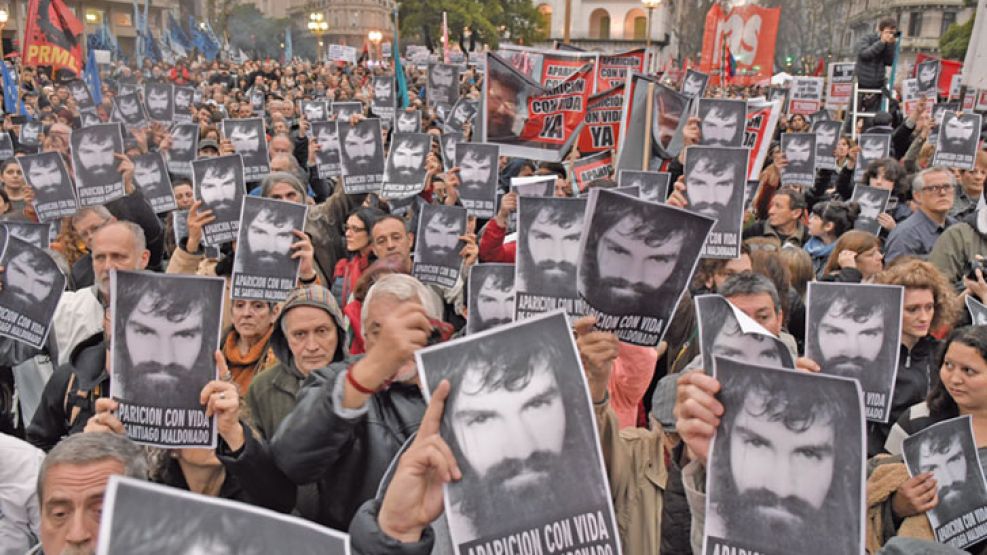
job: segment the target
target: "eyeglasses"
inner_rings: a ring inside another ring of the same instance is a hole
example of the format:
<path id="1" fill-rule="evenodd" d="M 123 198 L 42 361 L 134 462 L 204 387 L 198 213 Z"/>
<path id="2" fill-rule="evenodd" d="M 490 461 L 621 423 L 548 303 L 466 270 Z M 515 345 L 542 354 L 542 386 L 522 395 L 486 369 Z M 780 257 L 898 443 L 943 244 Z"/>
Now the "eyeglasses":
<path id="1" fill-rule="evenodd" d="M 344 226 L 344 232 L 351 232 L 355 234 L 365 232 L 366 230 L 365 228 L 353 226 Z"/>
<path id="2" fill-rule="evenodd" d="M 939 194 L 946 194 L 952 190 L 952 185 L 948 184 L 941 184 L 939 185 L 928 185 L 923 187 L 922 190 L 924 192 L 929 192 Z"/>

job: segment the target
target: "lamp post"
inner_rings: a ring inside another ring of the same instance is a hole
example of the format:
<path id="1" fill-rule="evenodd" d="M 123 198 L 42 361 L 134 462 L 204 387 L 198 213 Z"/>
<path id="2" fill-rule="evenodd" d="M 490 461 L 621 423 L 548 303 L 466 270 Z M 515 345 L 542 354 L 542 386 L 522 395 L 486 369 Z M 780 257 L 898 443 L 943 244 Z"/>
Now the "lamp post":
<path id="1" fill-rule="evenodd" d="M 323 61 L 323 44 L 322 37 L 328 30 L 328 24 L 325 20 L 324 15 L 320 12 L 312 12 L 309 16 L 309 20 L 307 27 L 312 34 L 317 38 L 317 56 L 319 61 Z"/>
<path id="2" fill-rule="evenodd" d="M 368 34 L 368 39 L 373 46 L 373 51 L 377 56 L 377 61 L 380 58 L 378 49 L 383 37 L 382 33 L 377 30 L 371 30 Z M 371 56 L 371 61 L 375 60 L 373 53 Z"/>
<path id="3" fill-rule="evenodd" d="M 646 39 L 646 49 L 650 51 L 652 31 L 652 18 L 654 9 L 660 6 L 663 0 L 642 0 L 642 3 L 647 10 Z"/>
<path id="4" fill-rule="evenodd" d="M 7 11 L 3 9 L 0 9 L 0 62 L 1 64 L 4 57 L 4 53 L 2 39 L 3 31 L 8 21 L 9 15 Z"/>

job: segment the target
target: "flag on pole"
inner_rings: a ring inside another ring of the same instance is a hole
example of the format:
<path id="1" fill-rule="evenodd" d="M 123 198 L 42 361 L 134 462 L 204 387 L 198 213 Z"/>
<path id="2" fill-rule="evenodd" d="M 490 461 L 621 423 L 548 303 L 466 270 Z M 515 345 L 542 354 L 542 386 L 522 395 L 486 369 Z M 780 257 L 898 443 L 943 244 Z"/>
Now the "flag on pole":
<path id="1" fill-rule="evenodd" d="M 442 22 L 443 30 L 443 59 L 446 64 L 450 63 L 449 42 L 449 38 L 447 18 L 447 13 L 443 11 L 443 18 Z"/>
<path id="2" fill-rule="evenodd" d="M 18 87 L 13 78 L 12 73 L 8 68 L 6 63 L 0 62 L 0 71 L 2 71 L 3 98 L 4 104 L 4 111 L 10 114 L 14 114 L 18 112 Z"/>
<path id="3" fill-rule="evenodd" d="M 83 79 L 89 89 L 94 102 L 97 106 L 102 103 L 102 89 L 101 80 L 98 67 L 95 58 L 95 49 L 89 48 Z"/>
<path id="4" fill-rule="evenodd" d="M 291 62 L 293 58 L 293 53 L 292 34 L 291 27 L 287 26 L 285 33 L 284 62 L 286 64 Z"/>
<path id="5" fill-rule="evenodd" d="M 82 72 L 82 42 L 83 25 L 68 8 L 62 0 L 30 0 L 24 34 L 23 65 L 27 67 L 39 66 L 51 66 L 53 70 L 67 69 L 78 75 Z"/>
<path id="6" fill-rule="evenodd" d="M 407 82 L 401 59 L 401 52 L 399 44 L 399 31 L 398 10 L 394 8 L 393 13 L 394 28 L 393 49 L 394 69 L 399 102 L 398 107 L 402 109 L 406 108 L 409 102 Z"/>

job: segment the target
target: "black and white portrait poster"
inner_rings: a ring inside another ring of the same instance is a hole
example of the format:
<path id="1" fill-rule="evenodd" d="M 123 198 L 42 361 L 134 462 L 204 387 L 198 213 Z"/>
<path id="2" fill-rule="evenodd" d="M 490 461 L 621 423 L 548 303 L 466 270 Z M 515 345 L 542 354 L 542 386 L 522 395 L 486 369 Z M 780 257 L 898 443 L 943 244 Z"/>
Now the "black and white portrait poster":
<path id="1" fill-rule="evenodd" d="M 194 99 L 194 87 L 175 86 L 173 90 L 174 92 L 174 116 L 173 121 L 176 123 L 188 123 L 192 121 L 192 111 Z"/>
<path id="2" fill-rule="evenodd" d="M 691 98 L 702 98 L 705 92 L 709 79 L 709 75 L 690 69 L 688 69 L 682 81 L 680 91 L 682 94 Z"/>
<path id="3" fill-rule="evenodd" d="M 125 190 L 123 176 L 117 169 L 119 163 L 114 154 L 124 152 L 121 126 L 115 122 L 73 130 L 70 141 L 72 164 L 75 169 L 75 182 L 79 201 L 81 206 L 101 205 L 112 200 L 125 196 Z"/>
<path id="4" fill-rule="evenodd" d="M 940 125 L 934 157 L 933 165 L 968 170 L 973 170 L 980 137 L 982 116 L 976 113 L 958 113 L 949 112 L 944 115 Z"/>
<path id="5" fill-rule="evenodd" d="M 971 318 L 972 325 L 981 326 L 987 325 L 987 307 L 971 295 L 967 295 L 965 298 L 965 304 Z"/>
<path id="6" fill-rule="evenodd" d="M 828 64 L 828 69 L 825 108 L 835 110 L 842 110 L 848 107 L 853 94 L 853 86 L 855 74 L 855 62 L 836 62 Z"/>
<path id="7" fill-rule="evenodd" d="M 921 430 L 904 439 L 902 447 L 903 457 L 911 477 L 930 473 L 935 481 L 938 504 L 925 513 L 934 532 L 937 542 L 961 549 L 979 542 L 987 536 L 987 486 L 979 457 L 970 415 L 965 415 L 939 422 Z"/>
<path id="8" fill-rule="evenodd" d="M 385 198 L 404 198 L 418 194 L 424 189 L 427 171 L 425 167 L 425 158 L 431 147 L 431 135 L 424 133 L 394 133 L 391 139 L 391 143 L 387 158 L 381 191 L 381 196 Z"/>
<path id="9" fill-rule="evenodd" d="M 198 152 L 199 128 L 197 124 L 189 123 L 176 125 L 170 130 L 171 145 L 168 151 L 168 172 L 187 177 L 191 176 L 191 162 L 197 158 Z"/>
<path id="10" fill-rule="evenodd" d="M 337 121 L 316 121 L 311 124 L 311 139 L 317 143 L 316 163 L 319 179 L 326 179 L 339 176 L 341 171 L 340 151 L 337 130 Z"/>
<path id="11" fill-rule="evenodd" d="M 464 245 L 459 238 L 466 232 L 467 212 L 463 207 L 425 204 L 422 208 L 419 216 L 414 255 L 413 275 L 423 283 L 434 284 L 444 288 L 452 288 L 460 276 L 462 260 L 459 254 Z"/>
<path id="12" fill-rule="evenodd" d="M 961 103 L 958 101 L 952 101 L 950 102 L 939 102 L 932 106 L 932 119 L 936 127 L 940 126 L 945 116 L 949 112 L 961 112 Z"/>
<path id="13" fill-rule="evenodd" d="M 705 146 L 738 147 L 743 146 L 747 114 L 747 100 L 714 99 L 700 98 L 698 102 L 698 116 L 701 120 L 701 139 L 699 144 Z"/>
<path id="14" fill-rule="evenodd" d="M 415 352 L 417 367 L 426 396 L 444 379 L 451 384 L 440 432 L 455 454 L 463 479 L 445 485 L 445 511 L 454 548 L 457 555 L 520 552 L 523 545 L 528 553 L 604 553 L 620 555 L 621 548 L 587 385 L 567 318 L 562 311 L 493 329 Z"/>
<path id="15" fill-rule="evenodd" d="M 899 286 L 844 283 L 810 282 L 808 286 L 806 324 L 805 355 L 820 365 L 822 373 L 854 379 L 860 382 L 864 397 L 866 419 L 877 422 L 887 422 L 898 364 L 903 296 L 903 288 Z"/>
<path id="16" fill-rule="evenodd" d="M 835 151 L 840 138 L 840 133 L 843 125 L 843 121 L 829 120 L 821 120 L 813 123 L 812 127 L 812 131 L 815 135 L 815 169 L 837 170 Z"/>
<path id="17" fill-rule="evenodd" d="M 714 360 L 714 375 L 721 384 L 717 397 L 724 409 L 710 449 L 706 466 L 706 519 L 703 534 L 703 555 L 746 553 L 766 555 L 858 555 L 864 552 L 865 440 L 859 385 L 850 379 L 802 372 L 791 372 L 717 356 Z"/>
<path id="18" fill-rule="evenodd" d="M 621 341 L 642 346 L 656 346 L 661 340 L 683 292 L 690 282 L 702 248 L 715 221 L 711 218 L 663 204 L 652 203 L 596 187 L 590 192 L 579 250 L 578 292 L 597 319 L 596 328 L 601 331 L 612 331 Z"/>
<path id="19" fill-rule="evenodd" d="M 222 135 L 232 142 L 237 153 L 243 157 L 244 177 L 246 182 L 258 181 L 271 172 L 263 118 L 232 119 L 224 119 L 222 123 Z"/>
<path id="20" fill-rule="evenodd" d="M 66 279 L 59 269 L 54 259 L 43 250 L 16 237 L 4 228 L 3 237 L 3 252 L 0 256 L 0 264 L 4 269 L 2 275 L 2 288 L 0 292 L 0 335 L 39 349 L 44 346 L 52 321 L 53 315 L 66 283 Z"/>
<path id="21" fill-rule="evenodd" d="M 441 151 L 443 162 L 443 169 L 447 172 L 451 170 L 456 164 L 456 148 L 459 143 L 465 142 L 465 138 L 463 133 L 458 131 L 443 133 L 439 138 L 439 144 Z"/>
<path id="22" fill-rule="evenodd" d="M 706 373 L 712 374 L 714 356 L 729 358 L 752 364 L 772 367 L 794 369 L 795 365 L 790 351 L 784 343 L 745 313 L 736 307 L 725 298 L 719 295 L 699 295 L 694 299 L 699 330 L 702 367 Z"/>
<path id="23" fill-rule="evenodd" d="M 918 63 L 915 67 L 915 77 L 918 90 L 921 94 L 930 96 L 934 101 L 938 94 L 938 87 L 940 68 L 940 62 L 937 58 Z"/>
<path id="24" fill-rule="evenodd" d="M 562 309 L 571 315 L 584 315 L 588 309 L 579 297 L 576 285 L 579 245 L 587 202 L 586 198 L 557 198 L 550 195 L 526 196 L 519 191 L 518 210 L 515 289 L 516 295 L 515 320 L 522 320 L 538 314 Z"/>
<path id="25" fill-rule="evenodd" d="M 640 187 L 636 185 L 629 186 L 620 186 L 614 187 L 610 190 L 623 194 L 637 198 L 641 198 L 640 191 Z M 588 196 L 588 193 L 585 194 Z"/>
<path id="26" fill-rule="evenodd" d="M 881 229 L 878 217 L 887 207 L 891 194 L 891 190 L 857 184 L 854 188 L 851 198 L 852 202 L 858 203 L 860 210 L 859 214 L 854 223 L 854 228 L 878 235 Z"/>
<path id="27" fill-rule="evenodd" d="M 113 107 L 111 119 L 116 122 L 124 124 L 128 129 L 132 129 L 146 127 L 149 122 L 148 114 L 138 92 L 121 95 L 113 98 Z"/>
<path id="28" fill-rule="evenodd" d="M 347 121 L 354 115 L 359 115 L 363 114 L 363 106 L 362 102 L 356 101 L 347 101 L 345 102 L 333 102 L 331 105 L 331 112 L 336 118 L 338 122 Z"/>
<path id="29" fill-rule="evenodd" d="M 670 174 L 667 172 L 660 172 L 629 170 L 619 170 L 617 176 L 617 182 L 619 187 L 627 187 L 638 186 L 640 193 L 640 198 L 645 201 L 662 203 L 667 199 L 670 183 Z"/>
<path id="30" fill-rule="evenodd" d="M 858 143 L 860 150 L 858 154 L 854 174 L 854 178 L 855 182 L 859 183 L 863 181 L 863 175 L 868 165 L 872 162 L 889 156 L 891 143 L 891 134 L 874 134 L 864 133 L 859 136 Z"/>
<path id="31" fill-rule="evenodd" d="M 144 88 L 144 98 L 148 116 L 153 121 L 171 123 L 174 119 L 175 111 L 173 85 L 169 83 L 155 82 L 147 82 Z"/>
<path id="32" fill-rule="evenodd" d="M 242 201 L 245 189 L 243 162 L 239 154 L 200 159 L 192 162 L 194 191 L 195 198 L 203 202 L 202 209 L 211 210 L 215 220 L 203 227 L 203 243 L 207 245 L 220 245 L 237 239 Z"/>
<path id="33" fill-rule="evenodd" d="M 20 132 L 18 138 L 20 145 L 28 147 L 40 147 L 41 143 L 41 138 L 43 127 L 41 122 L 36 120 L 31 120 L 21 124 Z"/>
<path id="34" fill-rule="evenodd" d="M 426 89 L 428 105 L 435 106 L 443 104 L 449 106 L 455 104 L 459 97 L 460 68 L 456 65 L 450 64 L 437 64 L 428 65 Z"/>
<path id="35" fill-rule="evenodd" d="M 216 447 L 215 417 L 207 417 L 199 395 L 208 382 L 218 378 L 213 354 L 219 347 L 225 284 L 224 278 L 113 270 L 110 275 L 112 324 L 110 352 L 113 375 L 110 396 L 120 403 L 117 415 L 130 439 L 138 443 L 164 448 Z"/>
<path id="36" fill-rule="evenodd" d="M 120 83 L 119 85 L 118 96 L 124 96 L 132 94 L 139 94 L 141 88 L 138 84 L 134 83 Z"/>
<path id="37" fill-rule="evenodd" d="M 389 126 L 388 122 L 392 121 L 395 115 L 397 102 L 393 75 L 379 75 L 373 77 L 373 96 L 371 108 L 372 112 L 382 120 L 382 123 Z"/>
<path id="38" fill-rule="evenodd" d="M 304 100 L 300 102 L 301 106 L 301 111 L 306 120 L 310 122 L 325 121 L 327 120 L 329 113 L 329 109 L 327 101 L 323 100 Z"/>
<path id="39" fill-rule="evenodd" d="M 605 178 L 609 179 L 613 173 L 613 159 L 612 150 L 606 150 L 583 156 L 566 164 L 568 173 L 576 191 L 579 193 L 585 193 L 589 187 L 589 184 L 598 179 Z"/>
<path id="40" fill-rule="evenodd" d="M 712 258 L 736 258 L 740 256 L 741 232 L 746 174 L 749 150 L 744 148 L 694 146 L 686 150 L 685 169 L 686 196 L 688 201 L 687 210 L 711 219 L 716 218 L 716 222 L 702 247 L 701 256 Z"/>
<path id="41" fill-rule="evenodd" d="M 0 131 L 0 160 L 6 160 L 14 157 L 14 152 L 13 141 L 9 131 Z"/>
<path id="42" fill-rule="evenodd" d="M 252 108 L 254 112 L 263 112 L 265 103 L 265 95 L 264 91 L 258 88 L 254 87 L 251 90 L 249 100 Z"/>
<path id="43" fill-rule="evenodd" d="M 178 209 L 164 157 L 161 152 L 152 151 L 133 159 L 134 169 L 133 179 L 134 183 L 141 191 L 143 195 L 151 205 L 152 209 L 159 214 Z"/>
<path id="44" fill-rule="evenodd" d="M 102 121 L 99 115 L 94 108 L 85 110 L 80 110 L 79 115 L 80 122 L 82 127 L 87 127 L 93 125 L 97 125 L 103 122 Z"/>
<path id="45" fill-rule="evenodd" d="M 222 554 L 257 555 L 275 553 L 290 553 L 294 555 L 350 555 L 349 538 L 346 534 L 315 524 L 304 519 L 279 513 L 244 503 L 192 493 L 186 490 L 119 476 L 111 476 L 103 500 L 97 555 L 206 554 Z"/>
<path id="46" fill-rule="evenodd" d="M 297 203 L 253 196 L 244 196 L 232 278 L 232 299 L 249 299 L 276 302 L 283 301 L 296 286 L 299 268 L 299 259 L 293 258 L 291 246 L 299 240 L 293 232 L 303 230 L 307 209 L 306 205 Z"/>
<path id="47" fill-rule="evenodd" d="M 515 177 L 510 179 L 510 191 L 516 192 L 519 197 L 529 196 L 532 197 L 554 197 L 554 194 L 557 177 L 553 174 L 548 175 L 536 175 L 524 177 Z M 517 232 L 518 211 L 512 211 L 509 216 L 508 221 L 508 232 L 513 233 Z"/>
<path id="48" fill-rule="evenodd" d="M 788 163 L 781 171 L 781 186 L 794 185 L 806 188 L 811 187 L 815 181 L 815 169 L 816 135 L 812 133 L 782 133 L 781 138 L 781 149 Z"/>
<path id="49" fill-rule="evenodd" d="M 459 192 L 461 204 L 467 209 L 469 214 L 478 218 L 493 218 L 496 211 L 496 198 L 499 174 L 498 170 L 499 152 L 498 145 L 482 143 L 460 143 L 456 145 L 455 164 L 459 169 L 459 177 L 460 183 Z"/>
<path id="50" fill-rule="evenodd" d="M 67 86 L 70 94 L 79 109 L 87 109 L 95 106 L 94 100 L 88 87 L 82 79 L 75 79 L 68 82 Z"/>
<path id="51" fill-rule="evenodd" d="M 470 270 L 467 289 L 469 310 L 467 320 L 467 334 L 474 334 L 513 321 L 515 300 L 515 268 L 513 264 L 504 264 L 485 263 L 472 266 Z"/>
<path id="52" fill-rule="evenodd" d="M 395 124 L 394 128 L 396 132 L 414 133 L 421 132 L 421 112 L 418 110 L 399 110 L 395 116 Z"/>
<path id="53" fill-rule="evenodd" d="M 364 119 L 354 125 L 347 121 L 340 121 L 337 127 L 340 146 L 341 164 L 341 172 L 344 178 L 344 189 L 347 194 L 379 192 L 383 181 L 384 161 L 381 124 L 379 119 Z"/>
<path id="54" fill-rule="evenodd" d="M 0 223 L 10 236 L 21 240 L 39 249 L 47 249 L 52 241 L 53 235 L 53 224 L 13 221 L 5 221 Z"/>
<path id="55" fill-rule="evenodd" d="M 448 131 L 464 131 L 465 126 L 473 123 L 475 117 L 478 111 L 478 102 L 464 98 L 460 98 L 452 107 L 445 118 L 444 129 Z"/>
<path id="56" fill-rule="evenodd" d="M 78 210 L 79 206 L 72 180 L 69 175 L 62 155 L 57 150 L 22 156 L 17 158 L 26 182 L 35 194 L 34 207 L 40 222 L 52 222 L 66 216 L 71 216 Z"/>

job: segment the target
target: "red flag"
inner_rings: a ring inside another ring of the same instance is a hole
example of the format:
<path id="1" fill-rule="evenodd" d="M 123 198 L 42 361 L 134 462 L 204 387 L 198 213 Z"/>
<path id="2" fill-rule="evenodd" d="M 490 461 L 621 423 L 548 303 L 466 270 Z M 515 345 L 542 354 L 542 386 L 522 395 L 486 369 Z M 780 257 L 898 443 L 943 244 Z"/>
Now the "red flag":
<path id="1" fill-rule="evenodd" d="M 50 66 L 55 70 L 64 68 L 72 71 L 77 75 L 81 75 L 83 64 L 81 39 L 83 31 L 83 25 L 64 4 L 63 0 L 30 0 L 25 30 L 24 66 Z"/>
<path id="2" fill-rule="evenodd" d="M 821 77 L 825 76 L 826 65 L 824 58 L 820 56 L 818 59 L 816 67 L 812 75 L 817 77 Z"/>
<path id="3" fill-rule="evenodd" d="M 719 54 L 723 52 L 722 42 L 725 42 L 736 61 L 736 69 L 737 77 L 732 81 L 736 84 L 744 86 L 771 79 L 773 68 L 775 47 L 781 8 L 765 8 L 749 4 L 733 8 L 725 17 L 716 3 L 707 15 L 700 71 L 711 74 L 711 84 L 718 84 L 720 73 L 727 68 L 720 64 Z"/>

